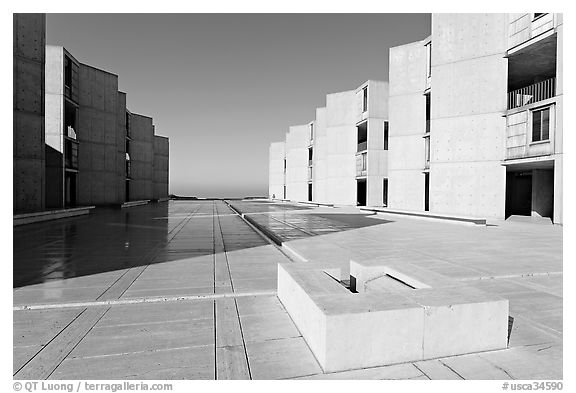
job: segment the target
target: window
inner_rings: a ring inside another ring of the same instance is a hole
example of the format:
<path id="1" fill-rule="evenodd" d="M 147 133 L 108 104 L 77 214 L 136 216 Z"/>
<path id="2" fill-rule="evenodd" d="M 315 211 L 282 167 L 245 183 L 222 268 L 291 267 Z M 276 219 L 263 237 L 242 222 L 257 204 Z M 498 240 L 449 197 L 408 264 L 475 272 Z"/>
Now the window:
<path id="1" fill-rule="evenodd" d="M 314 125 L 312 124 L 310 124 L 310 141 L 313 141 L 314 137 Z"/>
<path id="2" fill-rule="evenodd" d="M 64 64 L 65 62 L 64 71 L 64 85 L 68 87 L 72 87 L 72 62 L 70 58 L 66 56 L 65 55 Z"/>
<path id="3" fill-rule="evenodd" d="M 428 43 L 426 46 L 426 64 L 427 70 L 426 68 L 427 76 L 428 77 L 432 76 L 431 75 L 431 43 Z"/>
<path id="4" fill-rule="evenodd" d="M 544 141 L 549 139 L 550 124 L 550 107 L 542 109 L 532 111 L 532 142 Z"/>
<path id="5" fill-rule="evenodd" d="M 65 139 L 65 164 L 67 168 L 78 169 L 78 143 L 71 141 L 73 140 Z"/>
<path id="6" fill-rule="evenodd" d="M 429 137 L 425 137 L 425 164 L 426 168 L 429 168 L 430 162 L 430 139 Z"/>
<path id="7" fill-rule="evenodd" d="M 432 94 L 428 93 L 425 95 L 426 99 L 426 133 L 429 133 L 430 131 L 431 108 L 431 95 Z"/>
<path id="8" fill-rule="evenodd" d="M 365 153 L 362 154 L 361 163 L 361 171 L 366 171 L 367 169 L 367 154 Z"/>
<path id="9" fill-rule="evenodd" d="M 389 126 L 388 122 L 384 122 L 384 144 L 383 148 L 384 150 L 388 150 L 389 130 Z"/>
<path id="10" fill-rule="evenodd" d="M 308 165 L 311 166 L 313 162 L 313 148 L 309 148 L 308 151 Z"/>
<path id="11" fill-rule="evenodd" d="M 368 121 L 361 122 L 363 123 L 357 125 L 357 152 L 367 150 L 367 135 L 368 137 L 367 131 Z"/>
<path id="12" fill-rule="evenodd" d="M 286 159 L 284 159 L 284 174 L 286 172 L 287 166 Z"/>
<path id="13" fill-rule="evenodd" d="M 389 179 L 385 178 L 383 180 L 383 205 L 386 206 L 388 205 L 388 180 Z"/>
<path id="14" fill-rule="evenodd" d="M 366 112 L 368 109 L 368 88 L 367 86 L 363 88 L 363 112 Z"/>
<path id="15" fill-rule="evenodd" d="M 544 15 L 546 15 L 546 13 L 534 13 L 533 16 L 534 14 L 533 20 L 535 20 L 543 16 Z"/>

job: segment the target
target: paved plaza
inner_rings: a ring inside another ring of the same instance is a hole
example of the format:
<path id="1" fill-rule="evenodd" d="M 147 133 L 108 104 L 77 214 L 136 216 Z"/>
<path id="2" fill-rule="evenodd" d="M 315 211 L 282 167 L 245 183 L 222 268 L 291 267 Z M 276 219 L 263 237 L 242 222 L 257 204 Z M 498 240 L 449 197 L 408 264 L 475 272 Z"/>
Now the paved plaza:
<path id="1" fill-rule="evenodd" d="M 15 379 L 533 379 L 562 379 L 562 372 L 562 227 L 499 221 L 479 226 L 362 212 L 354 208 L 317 207 L 261 201 L 230 201 L 232 210 L 225 201 L 174 201 L 125 209 L 98 208 L 88 216 L 14 227 L 13 372 Z M 336 373 L 324 373 L 276 295 L 278 263 L 305 263 L 309 261 L 340 261 L 387 258 L 411 263 L 510 300 L 510 330 L 509 349 Z M 279 248 L 248 224 L 235 211 L 242 213 L 266 232 L 273 232 L 283 244 Z"/>

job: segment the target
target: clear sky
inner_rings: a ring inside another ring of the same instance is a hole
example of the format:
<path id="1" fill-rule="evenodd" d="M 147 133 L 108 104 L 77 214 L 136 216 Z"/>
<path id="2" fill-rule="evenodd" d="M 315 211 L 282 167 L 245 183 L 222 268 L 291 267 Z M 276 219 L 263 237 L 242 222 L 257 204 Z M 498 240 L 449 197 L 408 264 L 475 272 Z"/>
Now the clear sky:
<path id="1" fill-rule="evenodd" d="M 314 119 L 316 107 L 325 107 L 325 94 L 353 89 L 368 79 L 388 80 L 388 48 L 423 39 L 430 34 L 430 14 L 47 14 L 47 43 L 65 46 L 79 61 L 119 75 L 119 89 L 127 93 L 128 108 L 132 111 L 153 117 L 157 134 L 170 137 L 170 192 L 178 195 L 226 197 L 256 195 L 267 195 L 268 171 L 268 147 L 270 142 L 283 140 L 290 125 L 304 124 Z"/>

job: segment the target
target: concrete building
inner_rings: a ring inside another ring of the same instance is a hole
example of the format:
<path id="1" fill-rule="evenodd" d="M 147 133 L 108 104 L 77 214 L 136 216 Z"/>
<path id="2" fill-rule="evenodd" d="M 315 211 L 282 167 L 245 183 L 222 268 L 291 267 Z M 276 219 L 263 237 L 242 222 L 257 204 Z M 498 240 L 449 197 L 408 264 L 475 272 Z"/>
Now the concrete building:
<path id="1" fill-rule="evenodd" d="M 269 189 L 270 197 L 274 199 L 286 199 L 286 161 L 285 142 L 275 142 L 270 145 L 269 152 Z"/>
<path id="2" fill-rule="evenodd" d="M 279 142 L 270 145 L 269 196 L 279 198 L 281 185 L 286 187 L 285 199 L 344 205 L 361 205 L 382 206 L 387 204 L 387 159 L 388 139 L 388 86 L 387 82 L 368 81 L 357 89 L 326 95 L 326 108 L 316 108 L 316 119 L 307 124 L 290 127 L 285 143 Z M 286 172 L 281 171 L 282 153 L 286 158 Z"/>
<path id="3" fill-rule="evenodd" d="M 168 196 L 169 139 L 154 135 L 153 118 L 132 113 L 126 109 L 126 94 L 118 91 L 118 75 L 81 63 L 62 46 L 47 45 L 41 40 L 43 50 L 40 59 L 34 63 L 42 76 L 35 85 L 20 77 L 15 68 L 25 60 L 15 62 L 14 96 L 28 88 L 29 101 L 36 92 L 41 96 L 35 108 L 37 112 L 33 117 L 23 111 L 25 107 L 15 98 L 14 149 L 14 212 L 20 212 L 61 209 L 77 206 L 119 205 L 128 201 L 143 200 L 165 200 Z M 21 22 L 15 15 L 15 35 L 26 26 L 30 28 L 38 26 L 31 22 Z M 43 17 L 33 19 L 27 18 L 43 28 Z M 40 118 L 40 128 L 31 128 L 31 119 L 37 123 Z M 34 147 L 41 148 L 41 153 L 29 151 Z M 20 56 L 15 42 L 15 59 Z M 42 163 L 42 169 L 36 168 L 37 161 Z M 28 39 L 31 35 L 20 33 Z M 34 138 L 32 131 L 40 134 Z M 37 36 L 44 37 L 43 31 Z"/>
<path id="4" fill-rule="evenodd" d="M 155 135 L 154 138 L 153 150 L 154 156 L 153 169 L 154 173 L 153 182 L 153 195 L 152 199 L 160 201 L 168 199 L 169 191 L 169 139 L 166 137 Z"/>
<path id="5" fill-rule="evenodd" d="M 14 13 L 13 18 L 13 213 L 24 213 L 38 211 L 45 209 L 45 138 L 44 127 L 45 107 L 44 97 L 45 89 L 44 85 L 45 49 L 45 14 L 18 14 Z"/>
<path id="6" fill-rule="evenodd" d="M 389 167 L 391 208 L 494 218 L 522 215 L 551 218 L 556 223 L 562 223 L 562 45 L 562 16 L 552 14 L 433 14 L 432 19 L 432 35 L 426 40 L 390 49 L 390 148 Z"/>

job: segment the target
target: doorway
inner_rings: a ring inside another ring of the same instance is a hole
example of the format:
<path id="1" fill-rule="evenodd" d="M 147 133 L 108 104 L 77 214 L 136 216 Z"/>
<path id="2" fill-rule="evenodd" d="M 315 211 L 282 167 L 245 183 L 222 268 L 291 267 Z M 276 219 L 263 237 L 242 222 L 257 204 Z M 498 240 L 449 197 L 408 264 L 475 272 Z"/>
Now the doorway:
<path id="1" fill-rule="evenodd" d="M 516 215 L 531 216 L 532 208 L 532 181 L 533 183 L 532 171 L 520 171 L 516 172 L 507 172 L 506 177 L 506 208 L 506 218 L 512 215 Z"/>
<path id="2" fill-rule="evenodd" d="M 367 188 L 367 183 L 366 179 L 357 179 L 357 206 L 366 206 Z"/>
<path id="3" fill-rule="evenodd" d="M 77 206 L 77 174 L 73 172 L 65 172 L 65 208 Z"/>

